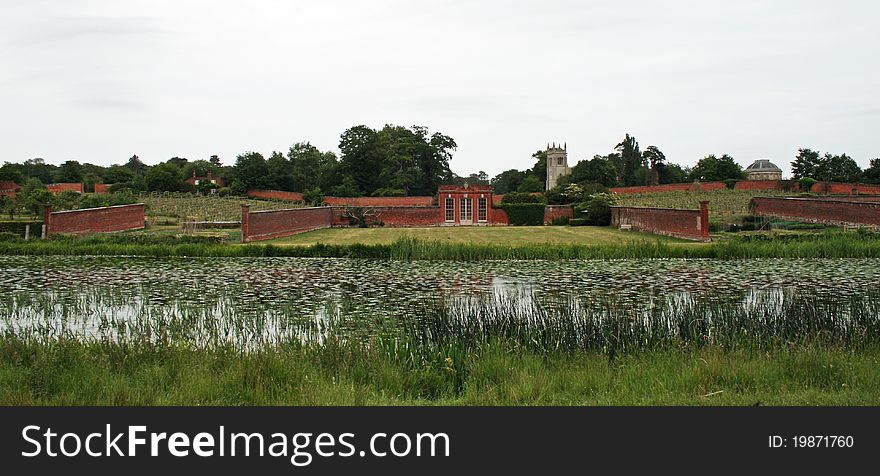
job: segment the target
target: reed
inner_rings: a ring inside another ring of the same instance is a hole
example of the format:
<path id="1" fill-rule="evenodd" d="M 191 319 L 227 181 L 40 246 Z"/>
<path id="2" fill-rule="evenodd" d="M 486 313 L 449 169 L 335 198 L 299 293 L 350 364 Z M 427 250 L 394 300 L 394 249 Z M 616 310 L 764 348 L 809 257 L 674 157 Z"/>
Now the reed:
<path id="1" fill-rule="evenodd" d="M 83 238 L 62 238 L 24 242 L 17 240 L 0 241 L 0 255 L 55 255 L 128 256 L 275 257 L 318 257 L 403 260 L 507 260 L 618 259 L 708 258 L 719 259 L 786 258 L 880 258 L 880 234 L 868 231 L 848 232 L 828 230 L 817 234 L 767 235 L 753 235 L 739 236 L 715 243 L 680 245 L 648 240 L 618 244 L 576 245 L 554 244 L 530 244 L 524 245 L 449 243 L 403 237 L 390 244 L 356 244 L 338 245 L 284 246 L 255 244 L 239 245 L 222 243 L 219 238 L 194 236 L 186 237 L 138 234 L 102 235 Z"/>

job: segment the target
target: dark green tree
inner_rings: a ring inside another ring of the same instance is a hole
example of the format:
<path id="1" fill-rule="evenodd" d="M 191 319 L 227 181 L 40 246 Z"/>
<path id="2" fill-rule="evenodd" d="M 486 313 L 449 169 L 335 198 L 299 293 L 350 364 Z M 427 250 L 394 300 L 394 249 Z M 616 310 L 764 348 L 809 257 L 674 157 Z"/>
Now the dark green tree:
<path id="1" fill-rule="evenodd" d="M 815 178 L 820 181 L 837 182 L 859 182 L 862 177 L 862 171 L 856 162 L 850 157 L 845 154 L 833 155 L 827 152 L 822 158 L 815 170 Z"/>
<path id="2" fill-rule="evenodd" d="M 808 177 L 816 179 L 817 170 L 822 161 L 819 152 L 806 148 L 800 148 L 798 153 L 791 165 L 794 180 Z"/>
<path id="3" fill-rule="evenodd" d="M 490 183 L 493 187 L 495 193 L 500 194 L 504 194 L 516 191 L 526 175 L 526 173 L 515 169 L 509 169 L 497 175 L 491 179 Z"/>
<path id="4" fill-rule="evenodd" d="M 83 176 L 82 166 L 78 161 L 72 160 L 68 160 L 63 163 L 56 172 L 54 179 L 55 183 L 75 183 L 82 182 Z"/>
<path id="5" fill-rule="evenodd" d="M 666 158 L 662 151 L 657 147 L 652 145 L 647 148 L 643 154 L 643 160 L 647 165 L 648 169 L 647 178 L 647 185 L 658 185 L 660 182 L 660 168 L 665 166 Z"/>
<path id="6" fill-rule="evenodd" d="M 880 158 L 876 158 L 871 160 L 868 168 L 864 170 L 863 175 L 863 182 L 871 184 L 880 184 Z"/>
<path id="7" fill-rule="evenodd" d="M 172 163 L 166 162 L 150 167 L 146 173 L 144 178 L 147 189 L 151 191 L 181 191 L 184 185 L 181 167 L 180 168 Z"/>
<path id="8" fill-rule="evenodd" d="M 294 166 L 292 162 L 280 152 L 273 152 L 269 159 L 266 161 L 269 177 L 271 180 L 271 184 L 270 188 L 285 191 L 294 191 Z"/>
<path id="9" fill-rule="evenodd" d="M 634 137 L 626 134 L 625 139 L 615 147 L 616 152 L 619 154 L 620 158 L 618 170 L 618 180 L 623 186 L 644 185 L 644 183 L 638 183 L 636 175 L 636 171 L 645 164 L 638 143 Z"/>
<path id="10" fill-rule="evenodd" d="M 233 171 L 234 180 L 240 183 L 239 188 L 243 187 L 245 190 L 255 188 L 270 188 L 274 185 L 273 181 L 269 175 L 269 170 L 267 162 L 261 153 L 254 152 L 247 152 L 238 156 Z"/>
<path id="11" fill-rule="evenodd" d="M 724 154 L 719 158 L 714 155 L 710 155 L 700 160 L 691 171 L 689 180 L 694 181 L 721 181 L 730 179 L 737 180 L 741 180 L 745 178 L 743 170 L 741 166 L 735 162 L 731 156 Z"/>
<path id="12" fill-rule="evenodd" d="M 540 181 L 540 179 L 534 175 L 529 174 L 525 177 L 517 189 L 518 192 L 525 193 L 542 192 L 545 188 L 545 183 Z"/>

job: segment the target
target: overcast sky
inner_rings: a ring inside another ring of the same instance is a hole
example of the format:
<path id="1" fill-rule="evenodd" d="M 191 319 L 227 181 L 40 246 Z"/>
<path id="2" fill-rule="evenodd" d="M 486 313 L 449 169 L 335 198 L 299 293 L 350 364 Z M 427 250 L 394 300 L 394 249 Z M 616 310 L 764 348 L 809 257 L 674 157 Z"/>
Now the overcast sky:
<path id="1" fill-rule="evenodd" d="M 217 154 L 228 164 L 241 152 L 285 150 L 296 141 L 309 141 L 321 149 L 337 151 L 340 133 L 351 125 L 424 125 L 454 137 L 459 147 L 450 166 L 459 174 L 531 167 L 531 154 L 552 141 L 567 142 L 571 162 L 609 152 L 628 131 L 643 147 L 658 145 L 671 161 L 690 166 L 706 154 L 731 154 L 743 167 L 756 158 L 770 158 L 785 170 L 800 146 L 850 155 L 863 167 L 880 154 L 880 1 L 860 1 L 594 1 L 254 0 L 250 1 L 0 0 L 0 161 L 20 161 L 37 156 L 55 164 L 71 159 L 105 165 L 123 162 L 134 153 L 151 165 L 177 155 L 194 160 Z"/>

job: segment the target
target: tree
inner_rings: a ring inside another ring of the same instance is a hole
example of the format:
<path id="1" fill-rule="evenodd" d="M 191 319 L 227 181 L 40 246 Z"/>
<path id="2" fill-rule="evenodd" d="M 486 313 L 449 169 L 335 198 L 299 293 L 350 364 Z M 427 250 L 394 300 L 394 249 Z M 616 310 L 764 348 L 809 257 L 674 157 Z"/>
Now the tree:
<path id="1" fill-rule="evenodd" d="M 572 169 L 568 178 L 570 183 L 577 183 L 583 185 L 589 183 L 598 183 L 610 188 L 617 185 L 617 170 L 612 162 L 606 157 L 597 155 L 589 161 L 584 160 L 577 163 Z"/>
<path id="2" fill-rule="evenodd" d="M 125 167 L 132 171 L 135 175 L 139 175 L 143 176 L 148 168 L 148 166 L 141 161 L 137 155 L 134 155 L 126 162 Z"/>
<path id="3" fill-rule="evenodd" d="M 67 160 L 58 169 L 54 178 L 56 183 L 77 183 L 82 182 L 83 177 L 82 166 L 78 161 L 72 160 Z"/>
<path id="4" fill-rule="evenodd" d="M 536 177 L 541 184 L 545 184 L 547 183 L 547 152 L 544 150 L 540 150 L 531 155 L 537 161 L 531 170 L 529 175 Z M 537 191 L 544 191 L 544 185 L 542 185 L 541 190 Z"/>
<path id="5" fill-rule="evenodd" d="M 166 162 L 149 168 L 145 175 L 145 183 L 148 190 L 153 191 L 181 191 L 183 188 L 183 183 L 182 170 L 177 166 L 172 163 Z"/>
<path id="6" fill-rule="evenodd" d="M 822 161 L 819 152 L 817 152 L 807 148 L 801 148 L 791 165 L 794 179 L 809 178 L 816 178 L 818 168 Z"/>
<path id="7" fill-rule="evenodd" d="M 657 147 L 652 145 L 647 148 L 643 154 L 643 160 L 649 168 L 647 176 L 647 185 L 658 185 L 660 182 L 660 172 L 659 168 L 665 166 L 666 158 L 662 151 Z"/>
<path id="8" fill-rule="evenodd" d="M 640 151 L 639 145 L 635 138 L 626 133 L 625 139 L 614 148 L 618 152 L 620 159 L 618 170 L 618 181 L 625 186 L 642 185 L 645 183 L 637 183 L 636 170 L 644 165 L 644 160 Z"/>
<path id="9" fill-rule="evenodd" d="M 26 181 L 16 199 L 17 203 L 25 210 L 36 216 L 42 216 L 45 205 L 51 203 L 53 197 L 40 180 L 36 178 L 31 178 Z"/>
<path id="10" fill-rule="evenodd" d="M 21 171 L 19 165 L 14 163 L 6 162 L 0 168 L 0 181 L 11 181 L 20 184 L 24 181 L 25 177 Z"/>
<path id="11" fill-rule="evenodd" d="M 33 177 L 38 178 L 42 183 L 46 184 L 52 182 L 52 172 L 55 167 L 45 163 L 44 159 L 40 158 L 32 158 L 34 159 L 29 159 L 24 162 L 22 168 L 26 179 Z"/>
<path id="12" fill-rule="evenodd" d="M 871 184 L 880 184 L 880 158 L 871 159 L 869 167 L 863 172 L 863 182 Z"/>
<path id="13" fill-rule="evenodd" d="M 837 155 L 826 153 L 821 160 L 815 170 L 815 178 L 820 181 L 837 182 L 859 182 L 863 173 L 857 163 L 850 157 L 845 154 Z"/>
<path id="14" fill-rule="evenodd" d="M 540 192 L 544 191 L 545 183 L 540 181 L 540 179 L 534 175 L 527 175 L 523 180 L 520 185 L 517 189 L 518 192 L 525 193 L 529 193 Z"/>
<path id="15" fill-rule="evenodd" d="M 491 179 L 490 183 L 493 187 L 495 193 L 500 194 L 505 194 L 511 192 L 516 191 L 526 175 L 526 173 L 515 169 L 509 169 L 497 175 Z"/>
<path id="16" fill-rule="evenodd" d="M 182 175 L 186 180 L 194 175 L 197 177 L 206 177 L 210 173 L 216 175 L 220 175 L 221 169 L 209 161 L 201 160 L 197 160 L 192 162 L 187 162 L 182 169 Z"/>
<path id="17" fill-rule="evenodd" d="M 218 168 L 222 167 L 222 164 L 220 159 L 219 156 L 215 155 L 211 155 L 209 159 L 209 162 L 214 166 Z"/>
<path id="18" fill-rule="evenodd" d="M 293 182 L 292 191 L 302 192 L 315 187 L 325 187 L 331 184 L 337 164 L 337 157 L 331 152 L 323 152 L 307 142 L 299 142 L 290 147 L 287 156 L 292 166 L 292 176 Z"/>
<path id="19" fill-rule="evenodd" d="M 274 152 L 266 162 L 269 176 L 272 182 L 270 188 L 286 191 L 294 191 L 294 166 L 281 152 Z"/>
<path id="20" fill-rule="evenodd" d="M 683 183 L 687 181 L 689 172 L 677 164 L 658 164 L 657 169 L 659 176 L 659 183 L 664 184 Z"/>
<path id="21" fill-rule="evenodd" d="M 691 171 L 689 179 L 692 181 L 721 181 L 730 179 L 737 180 L 743 180 L 745 177 L 742 167 L 735 162 L 731 156 L 724 154 L 719 158 L 714 155 L 710 155 L 700 160 Z"/>
<path id="22" fill-rule="evenodd" d="M 272 188 L 273 182 L 269 175 L 269 170 L 267 162 L 261 154 L 256 152 L 247 152 L 237 156 L 233 172 L 235 178 L 245 190 L 256 188 Z"/>

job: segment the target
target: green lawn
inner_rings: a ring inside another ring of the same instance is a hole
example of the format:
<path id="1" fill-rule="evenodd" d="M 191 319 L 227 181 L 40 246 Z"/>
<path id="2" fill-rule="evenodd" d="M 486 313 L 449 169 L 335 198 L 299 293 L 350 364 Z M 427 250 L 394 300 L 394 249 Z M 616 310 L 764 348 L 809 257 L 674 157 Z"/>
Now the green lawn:
<path id="1" fill-rule="evenodd" d="M 436 241 L 448 243 L 516 245 L 545 244 L 596 245 L 616 244 L 649 240 L 678 243 L 688 243 L 683 240 L 655 235 L 628 231 L 622 231 L 608 227 L 576 227 L 554 226 L 518 227 L 438 227 L 416 228 L 335 228 L 318 230 L 268 241 L 261 243 L 281 245 L 312 245 L 318 243 L 333 245 L 343 245 L 356 243 L 367 244 L 388 244 L 403 236 L 408 236 L 427 241 Z"/>

